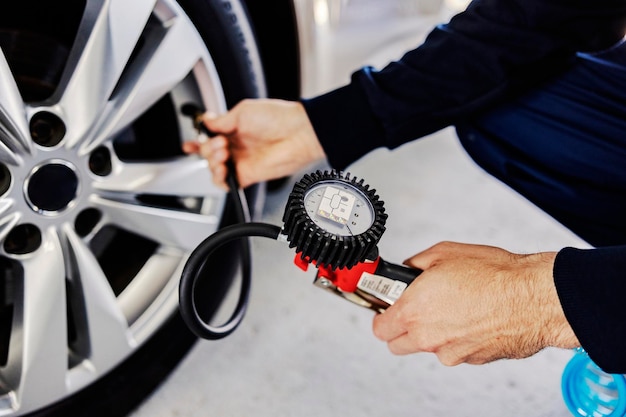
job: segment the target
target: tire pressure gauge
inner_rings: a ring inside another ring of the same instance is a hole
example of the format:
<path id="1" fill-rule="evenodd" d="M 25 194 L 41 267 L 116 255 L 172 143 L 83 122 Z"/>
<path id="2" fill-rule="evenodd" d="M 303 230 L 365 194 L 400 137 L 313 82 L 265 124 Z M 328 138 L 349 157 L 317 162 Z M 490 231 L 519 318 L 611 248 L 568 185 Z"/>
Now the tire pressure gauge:
<path id="1" fill-rule="evenodd" d="M 306 271 L 309 263 L 314 263 L 318 269 L 315 284 L 360 305 L 380 311 L 394 303 L 408 285 L 421 271 L 392 264 L 381 259 L 378 255 L 377 244 L 385 230 L 386 215 L 383 204 L 374 190 L 357 178 L 336 171 L 326 172 L 317 171 L 304 177 L 294 185 L 284 212 L 282 232 L 289 243 L 298 252 L 295 263 Z"/>
<path id="2" fill-rule="evenodd" d="M 212 326 L 201 318 L 196 307 L 196 301 L 201 295 L 196 294 L 196 284 L 199 278 L 207 275 L 202 273 L 207 260 L 219 247 L 233 240 L 256 236 L 288 242 L 297 252 L 295 263 L 305 271 L 311 263 L 318 267 L 314 284 L 361 306 L 381 312 L 394 303 L 410 283 L 419 275 L 421 271 L 386 262 L 378 254 L 377 244 L 385 230 L 386 215 L 383 205 L 376 192 L 362 181 L 337 171 L 325 172 L 318 171 L 305 176 L 294 185 L 285 208 L 282 227 L 269 224 L 244 221 L 221 229 L 204 240 L 191 254 L 182 272 L 179 288 L 180 312 L 187 325 L 197 336 L 209 339 L 219 339 L 231 333 L 242 321 L 246 310 L 250 285 L 250 261 L 242 262 L 242 280 L 240 298 L 230 319 L 220 326 Z M 233 199 L 238 202 L 236 182 L 232 170 L 229 175 Z M 240 206 L 244 205 L 243 199 L 238 201 Z"/>
<path id="3" fill-rule="evenodd" d="M 322 267 L 339 268 L 349 268 L 364 260 L 375 248 L 384 231 L 387 216 L 384 212 L 383 203 L 372 189 L 361 180 L 336 172 L 318 172 L 305 176 L 295 184 L 287 202 L 283 218 L 283 232 L 287 237 L 291 247 L 295 247 L 301 258 Z"/>

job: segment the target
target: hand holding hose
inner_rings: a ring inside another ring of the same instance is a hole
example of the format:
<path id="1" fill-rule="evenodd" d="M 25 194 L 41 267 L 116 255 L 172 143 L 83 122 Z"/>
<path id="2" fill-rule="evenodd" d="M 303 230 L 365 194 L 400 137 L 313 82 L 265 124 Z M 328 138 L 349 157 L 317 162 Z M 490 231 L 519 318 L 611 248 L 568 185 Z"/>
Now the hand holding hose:
<path id="1" fill-rule="evenodd" d="M 214 183 L 226 189 L 226 161 L 232 158 L 236 167 L 239 183 L 244 188 L 254 183 L 288 176 L 312 163 L 323 159 L 325 155 L 306 113 L 301 103 L 274 99 L 250 99 L 242 101 L 227 113 L 219 116 L 205 114 L 203 122 L 215 135 L 209 142 L 188 142 L 183 145 L 183 150 L 188 153 L 197 153 L 208 160 Z"/>

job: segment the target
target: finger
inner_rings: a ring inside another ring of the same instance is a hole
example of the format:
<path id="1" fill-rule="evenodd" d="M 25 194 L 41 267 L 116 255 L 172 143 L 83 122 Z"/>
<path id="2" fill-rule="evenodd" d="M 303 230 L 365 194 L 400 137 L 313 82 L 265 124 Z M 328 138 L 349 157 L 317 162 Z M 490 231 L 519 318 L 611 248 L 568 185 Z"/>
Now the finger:
<path id="1" fill-rule="evenodd" d="M 187 154 L 198 154 L 200 151 L 200 143 L 199 143 L 195 141 L 187 141 L 182 144 L 182 150 Z"/>
<path id="2" fill-rule="evenodd" d="M 435 260 L 435 249 L 438 245 L 435 245 L 423 251 L 422 251 L 403 261 L 403 264 L 412 267 L 424 270 L 428 269 L 432 264 Z"/>
<path id="3" fill-rule="evenodd" d="M 213 182 L 221 188 L 228 189 L 226 182 L 227 171 L 226 162 L 228 155 L 225 149 L 219 149 L 210 153 L 210 157 L 208 158 L 209 166 L 213 176 Z"/>
<path id="4" fill-rule="evenodd" d="M 420 350 L 415 348 L 414 344 L 409 337 L 408 333 L 406 333 L 388 342 L 387 344 L 389 351 L 395 355 L 406 355 L 414 353 L 420 352 Z"/>
<path id="5" fill-rule="evenodd" d="M 422 270 L 427 270 L 431 266 L 435 259 L 431 254 L 425 251 L 417 254 L 401 262 L 405 265 L 409 267 L 416 268 Z"/>
<path id="6" fill-rule="evenodd" d="M 235 132 L 237 129 L 237 119 L 236 112 L 232 111 L 223 114 L 218 116 L 214 113 L 208 112 L 203 115 L 202 120 L 206 127 L 212 132 L 219 134 L 229 134 Z"/>
<path id="7" fill-rule="evenodd" d="M 220 188 L 228 191 L 229 188 L 226 182 L 226 178 L 227 170 L 225 165 L 219 165 L 211 168 L 212 179 L 214 184 Z"/>
<path id="8" fill-rule="evenodd" d="M 216 136 L 206 142 L 200 144 L 200 148 L 199 151 L 200 155 L 209 161 L 209 163 L 214 162 L 221 163 L 224 153 L 228 154 L 228 141 L 225 137 L 221 136 Z M 216 159 L 216 154 L 221 157 Z"/>
<path id="9" fill-rule="evenodd" d="M 398 316 L 395 309 L 391 306 L 384 312 L 375 316 L 373 320 L 373 333 L 379 340 L 387 342 L 392 340 L 406 333 L 408 329 L 404 326 L 402 321 L 398 319 Z"/>
<path id="10" fill-rule="evenodd" d="M 230 156 L 230 152 L 226 143 L 222 143 L 219 141 L 212 141 L 206 145 L 206 150 L 207 154 L 206 157 L 208 161 L 210 166 L 215 167 L 225 164 L 227 160 Z"/>
<path id="11" fill-rule="evenodd" d="M 209 148 L 211 152 L 215 152 L 219 150 L 223 150 L 228 151 L 229 144 L 229 140 L 224 136 L 222 135 L 218 135 L 210 139 L 207 143 Z"/>
<path id="12" fill-rule="evenodd" d="M 403 262 L 405 265 L 424 270 L 428 269 L 434 264 L 442 260 L 468 251 L 470 247 L 475 246 L 476 245 L 467 245 L 462 243 L 452 242 L 440 242 L 427 249 L 414 255 Z"/>
<path id="13" fill-rule="evenodd" d="M 217 136 L 206 142 L 198 145 L 198 152 L 203 158 L 207 160 L 212 176 L 212 180 L 214 184 L 223 189 L 228 189 L 226 182 L 226 173 L 227 171 L 225 163 L 229 156 L 226 137 Z"/>

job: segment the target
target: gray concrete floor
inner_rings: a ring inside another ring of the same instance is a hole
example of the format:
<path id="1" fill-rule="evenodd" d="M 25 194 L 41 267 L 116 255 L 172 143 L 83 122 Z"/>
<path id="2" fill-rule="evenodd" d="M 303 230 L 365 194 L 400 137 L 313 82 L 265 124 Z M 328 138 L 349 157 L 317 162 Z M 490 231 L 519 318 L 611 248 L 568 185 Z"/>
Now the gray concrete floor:
<path id="1" fill-rule="evenodd" d="M 133 417 L 195 416 L 398 416 L 507 416 L 564 417 L 569 415 L 561 398 L 559 378 L 572 352 L 549 348 L 528 359 L 499 361 L 487 365 L 444 367 L 429 353 L 395 357 L 370 332 L 373 314 L 312 286 L 314 271 L 302 272 L 292 264 L 294 253 L 284 245 L 268 240 L 254 240 L 254 269 L 252 297 L 246 320 L 232 336 L 217 342 L 200 341 L 157 392 L 134 413 Z M 351 166 L 349 172 L 370 182 L 385 202 L 389 216 L 388 229 L 379 246 L 382 254 L 389 261 L 400 262 L 407 257 L 442 240 L 450 240 L 494 245 L 518 252 L 557 250 L 565 245 L 588 246 L 520 196 L 479 170 L 461 149 L 449 128 L 393 151 L 377 150 Z M 432 24 L 446 16 L 447 11 L 428 16 L 418 15 L 392 1 L 350 0 L 338 25 L 332 30 L 319 30 L 314 37 L 319 53 L 309 68 L 307 92 L 317 93 L 345 82 L 352 70 L 364 64 L 381 65 L 417 43 Z M 262 220 L 278 225 L 290 185 L 269 195 Z"/>

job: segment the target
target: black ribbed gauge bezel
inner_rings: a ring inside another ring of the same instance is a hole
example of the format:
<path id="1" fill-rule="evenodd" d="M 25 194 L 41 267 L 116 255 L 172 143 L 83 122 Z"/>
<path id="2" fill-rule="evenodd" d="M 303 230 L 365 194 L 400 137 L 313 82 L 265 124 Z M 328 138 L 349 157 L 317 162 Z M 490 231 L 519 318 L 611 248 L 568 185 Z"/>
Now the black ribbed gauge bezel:
<path id="1" fill-rule="evenodd" d="M 385 230 L 385 224 L 387 217 L 382 200 L 378 196 L 375 189 L 371 189 L 363 180 L 339 171 L 318 171 L 305 176 L 295 184 L 289 196 L 283 217 L 283 233 L 286 237 L 290 247 L 295 247 L 302 259 L 308 262 L 315 262 L 318 266 L 335 268 L 350 268 L 356 264 L 365 260 L 367 256 L 376 250 L 376 246 Z M 318 226 L 309 216 L 305 207 L 305 197 L 310 189 L 318 184 L 328 182 L 342 183 L 357 190 L 365 197 L 371 206 L 373 213 L 373 222 L 369 229 L 362 233 L 356 235 L 344 236 L 331 233 Z"/>

